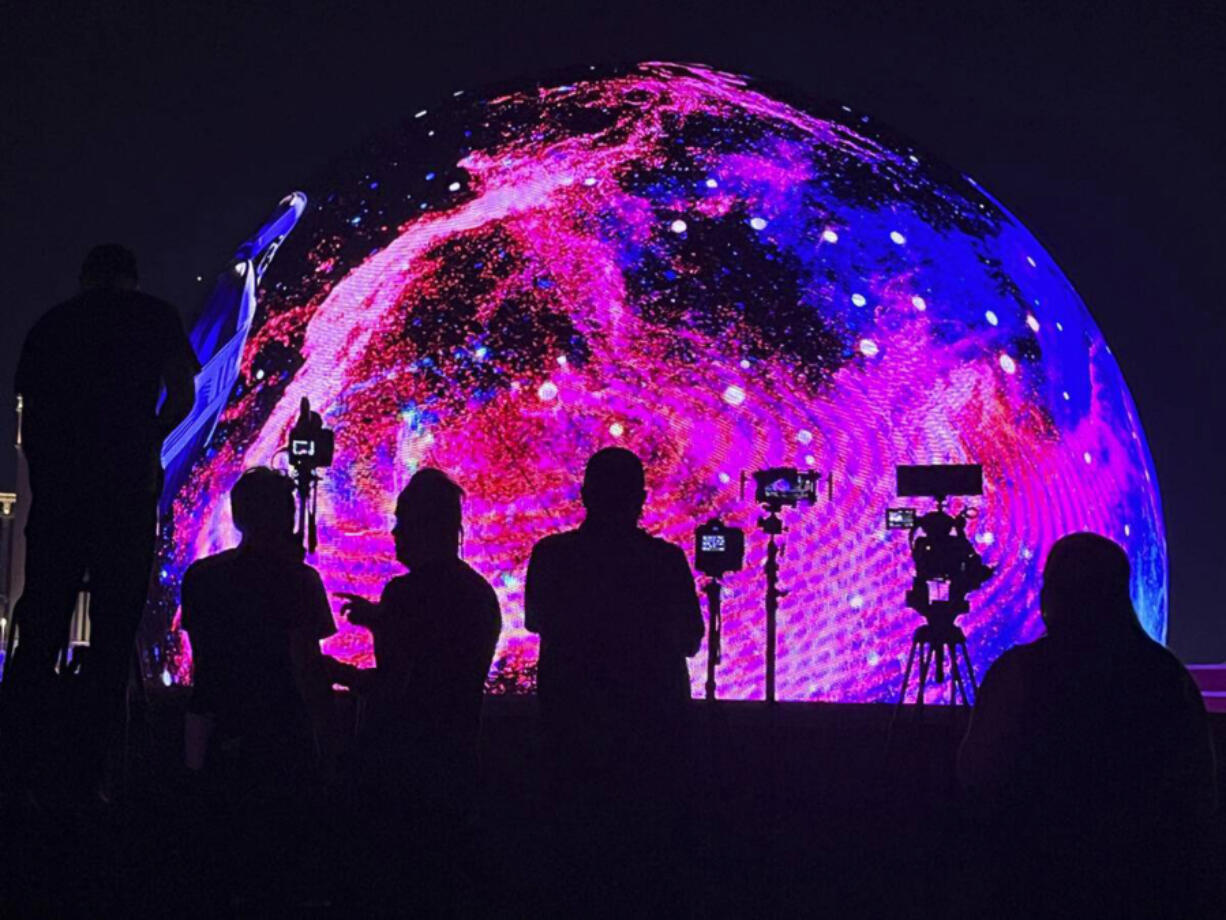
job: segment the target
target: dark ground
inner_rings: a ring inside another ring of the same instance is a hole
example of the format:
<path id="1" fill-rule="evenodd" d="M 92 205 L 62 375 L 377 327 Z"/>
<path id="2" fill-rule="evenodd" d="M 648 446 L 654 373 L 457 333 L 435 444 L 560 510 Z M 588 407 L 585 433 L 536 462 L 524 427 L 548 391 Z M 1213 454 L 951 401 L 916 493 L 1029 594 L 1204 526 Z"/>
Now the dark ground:
<path id="1" fill-rule="evenodd" d="M 696 701 L 700 744 L 690 787 L 694 829 L 683 873 L 689 910 L 670 916 L 718 917 L 955 917 L 964 900 L 962 867 L 974 858 L 953 783 L 953 759 L 966 713 L 939 708 L 900 723 L 888 753 L 884 745 L 892 707 L 877 705 L 781 704 L 773 713 L 760 703 L 720 703 L 713 713 Z M 0 912 L 5 916 L 353 916 L 354 904 L 334 894 L 344 879 L 347 844 L 335 822 L 339 804 L 298 815 L 302 829 L 285 848 L 270 842 L 263 866 L 244 865 L 256 880 L 243 883 L 225 860 L 235 845 L 234 833 L 190 785 L 180 765 L 182 702 L 170 696 L 153 702 L 144 729 L 137 732 L 127 804 L 74 818 L 44 814 L 4 822 Z M 487 707 L 484 741 L 484 791 L 476 853 L 462 901 L 464 916 L 504 917 L 593 915 L 600 904 L 585 904 L 583 892 L 563 908 L 550 874 L 554 849 L 542 800 L 534 699 L 490 698 Z M 1200 874 L 1210 900 L 1206 916 L 1222 916 L 1226 826 L 1219 816 L 1214 828 L 1211 861 Z M 1226 716 L 1212 717 L 1219 750 L 1226 751 Z M 258 880 L 261 867 L 287 881 L 281 892 Z M 390 852 L 385 869 L 394 876 L 404 872 Z"/>

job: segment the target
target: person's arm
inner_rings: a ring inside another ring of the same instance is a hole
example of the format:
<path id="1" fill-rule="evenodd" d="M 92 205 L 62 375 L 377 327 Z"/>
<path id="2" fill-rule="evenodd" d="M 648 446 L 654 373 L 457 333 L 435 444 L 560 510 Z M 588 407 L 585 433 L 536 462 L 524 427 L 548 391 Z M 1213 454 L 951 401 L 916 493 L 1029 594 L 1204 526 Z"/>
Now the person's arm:
<path id="1" fill-rule="evenodd" d="M 290 652 L 298 688 L 318 731 L 330 722 L 332 705 L 330 682 L 328 678 L 323 654 L 319 642 L 335 631 L 325 589 L 317 572 L 307 567 L 300 616 L 290 636 Z"/>
<path id="2" fill-rule="evenodd" d="M 672 587 L 671 595 L 679 649 L 688 657 L 695 655 L 700 649 L 705 631 L 704 623 L 692 573 L 687 559 L 683 551 L 674 546 L 671 552 L 669 582 Z"/>
<path id="3" fill-rule="evenodd" d="M 186 335 L 176 312 L 167 305 L 163 320 L 164 328 L 162 333 L 163 341 L 160 375 L 167 393 L 158 414 L 158 425 L 163 432 L 168 433 L 173 430 L 191 413 L 195 400 L 195 376 L 200 370 L 200 364 Z"/>
<path id="4" fill-rule="evenodd" d="M 22 345 L 14 378 L 14 393 L 19 396 L 28 396 L 39 364 L 38 349 L 38 337 L 36 333 L 37 326 L 26 338 Z"/>
<path id="5" fill-rule="evenodd" d="M 539 543 L 533 548 L 527 571 L 525 587 L 525 627 L 528 631 L 539 634 L 549 629 L 548 623 L 550 618 L 548 610 L 553 601 L 551 565 L 548 556 L 548 551 Z"/>
<path id="6" fill-rule="evenodd" d="M 36 404 L 39 396 L 40 384 L 46 363 L 46 358 L 43 352 L 41 329 L 41 322 L 31 330 L 23 343 L 19 357 L 13 383 L 15 397 L 21 400 L 24 432 L 22 432 L 26 450 L 30 449 L 28 423 L 31 411 L 37 412 Z"/>
<path id="7" fill-rule="evenodd" d="M 334 592 L 335 596 L 343 600 L 341 611 L 342 616 L 354 625 L 369 629 L 378 628 L 381 612 L 380 603 L 358 595 L 346 592 Z"/>
<path id="8" fill-rule="evenodd" d="M 1173 803 L 1179 812 L 1178 818 L 1206 819 L 1216 812 L 1218 805 L 1216 774 L 1216 758 L 1213 739 L 1201 692 L 1189 674 L 1181 667 L 1179 710 L 1171 716 L 1170 724 L 1174 737 L 1172 744 L 1174 758 L 1167 773 L 1163 777 L 1165 801 Z"/>

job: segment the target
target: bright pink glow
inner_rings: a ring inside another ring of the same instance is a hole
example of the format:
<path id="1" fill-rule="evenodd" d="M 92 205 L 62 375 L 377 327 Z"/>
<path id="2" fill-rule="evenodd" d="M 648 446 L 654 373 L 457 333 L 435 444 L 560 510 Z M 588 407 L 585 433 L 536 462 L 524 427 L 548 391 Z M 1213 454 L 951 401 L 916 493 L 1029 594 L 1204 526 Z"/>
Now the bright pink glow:
<path id="1" fill-rule="evenodd" d="M 541 536 L 579 523 L 578 480 L 587 455 L 614 440 L 639 452 L 649 468 L 647 529 L 689 548 L 694 525 L 716 514 L 748 529 L 746 569 L 727 578 L 721 695 L 745 699 L 762 693 L 764 536 L 753 529 L 758 510 L 737 494 L 741 471 L 779 465 L 811 466 L 834 474 L 834 499 L 786 515 L 778 686 L 782 699 L 878 700 L 895 694 L 916 616 L 902 604 L 911 573 L 904 537 L 882 529 L 898 463 L 977 462 L 985 466 L 985 491 L 973 534 L 998 575 L 975 594 L 963 623 L 980 670 L 1009 644 L 1036 636 L 1038 572 L 1045 549 L 1066 531 L 1094 528 L 1120 540 L 1135 555 L 1135 592 L 1147 628 L 1161 636 L 1165 626 L 1165 552 L 1157 493 L 1141 431 L 1117 367 L 1076 294 L 1029 234 L 984 193 L 834 108 L 819 117 L 765 95 L 736 76 L 654 63 L 615 74 L 431 111 L 310 195 L 311 208 L 264 281 L 262 309 L 218 435 L 177 500 L 171 570 L 234 542 L 225 492 L 247 465 L 273 462 L 305 395 L 337 431 L 337 460 L 321 491 L 319 566 L 329 589 L 374 595 L 398 571 L 388 531 L 395 494 L 421 464 L 445 468 L 468 490 L 465 555 L 499 590 L 505 625 L 494 677 L 500 690 L 530 687 L 536 640 L 522 629 L 522 582 L 530 548 Z M 346 625 L 325 650 L 348 661 L 370 662 L 369 636 Z M 458 136 L 469 125 L 482 130 L 459 148 L 427 144 L 427 129 Z M 690 665 L 697 693 L 705 670 L 704 651 Z"/>

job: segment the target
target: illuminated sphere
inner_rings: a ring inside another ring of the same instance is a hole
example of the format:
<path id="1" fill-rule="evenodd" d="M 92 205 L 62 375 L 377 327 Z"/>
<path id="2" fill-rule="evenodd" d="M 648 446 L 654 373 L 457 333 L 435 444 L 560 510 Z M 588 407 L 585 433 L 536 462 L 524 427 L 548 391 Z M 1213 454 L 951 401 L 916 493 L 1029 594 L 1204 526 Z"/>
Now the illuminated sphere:
<path id="1" fill-rule="evenodd" d="M 537 640 L 523 629 L 523 578 L 534 541 L 582 520 L 578 486 L 586 457 L 603 446 L 623 444 L 644 458 L 650 487 L 644 527 L 692 551 L 694 526 L 716 515 L 747 530 L 746 568 L 726 578 L 721 696 L 750 699 L 763 693 L 765 535 L 755 527 L 761 511 L 740 488 L 741 472 L 786 465 L 834 475 L 814 506 L 786 510 L 779 637 L 779 697 L 866 702 L 894 697 L 917 616 L 904 605 L 913 570 L 905 532 L 885 530 L 886 507 L 931 503 L 895 497 L 896 463 L 982 463 L 985 488 L 969 533 L 996 575 L 974 594 L 962 624 L 980 673 L 1004 648 L 1039 636 L 1038 590 L 1045 551 L 1064 533 L 1094 529 L 1124 544 L 1134 562 L 1133 593 L 1144 626 L 1155 638 L 1165 636 L 1167 568 L 1159 495 L 1144 435 L 1118 366 L 1073 287 L 1032 235 L 981 187 L 848 107 L 804 101 L 706 67 L 653 63 L 522 85 L 496 94 L 457 93 L 338 161 L 307 192 L 308 208 L 263 277 L 255 321 L 218 428 L 174 501 L 174 524 L 164 557 L 164 602 L 190 560 L 234 544 L 226 492 L 247 465 L 274 462 L 305 395 L 336 431 L 336 461 L 320 489 L 318 566 L 329 590 L 375 595 L 399 571 L 388 532 L 396 494 L 423 464 L 444 468 L 467 490 L 463 554 L 500 594 L 505 624 L 489 686 L 493 692 L 532 689 Z M 324 649 L 350 662 L 371 663 L 369 634 L 346 624 Z M 705 649 L 690 662 L 696 696 L 705 677 Z"/>

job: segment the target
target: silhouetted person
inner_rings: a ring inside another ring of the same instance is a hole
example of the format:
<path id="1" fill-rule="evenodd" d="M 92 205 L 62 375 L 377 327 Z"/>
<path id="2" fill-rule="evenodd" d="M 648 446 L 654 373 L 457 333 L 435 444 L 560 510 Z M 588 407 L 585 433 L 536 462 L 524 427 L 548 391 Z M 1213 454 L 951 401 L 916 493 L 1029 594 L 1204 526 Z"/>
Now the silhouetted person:
<path id="1" fill-rule="evenodd" d="M 182 624 L 190 639 L 193 658 L 193 690 L 189 712 L 212 721 L 214 753 L 225 749 L 236 762 L 230 765 L 238 782 L 254 787 L 307 781 L 315 766 L 317 750 L 330 749 L 332 692 L 319 642 L 336 632 L 325 589 L 317 571 L 305 563 L 303 549 L 294 532 L 295 511 L 294 486 L 288 477 L 269 468 L 259 467 L 246 471 L 231 490 L 232 516 L 242 536 L 240 546 L 194 562 L 184 575 L 181 592 Z"/>
<path id="2" fill-rule="evenodd" d="M 67 632 L 78 593 L 87 574 L 90 597 L 90 648 L 81 674 L 88 680 L 87 711 L 78 710 L 70 760 L 82 768 L 82 779 L 90 780 L 119 714 L 132 663 L 134 638 L 143 609 L 154 551 L 157 503 L 162 481 L 159 453 L 162 440 L 190 411 L 194 397 L 194 375 L 200 367 L 172 306 L 139 291 L 135 256 L 120 245 L 102 245 L 90 251 L 80 271 L 81 293 L 47 312 L 29 332 L 20 355 L 14 386 L 22 404 L 21 433 L 33 496 L 26 533 L 25 588 L 14 615 L 20 638 L 4 680 L 5 754 L 28 766 L 40 763 L 31 742 L 45 738 L 51 726 L 41 724 L 53 697 L 55 660 L 67 641 Z"/>
<path id="3" fill-rule="evenodd" d="M 991 832 L 987 872 L 994 877 L 993 916 L 1195 917 L 1195 904 L 1189 904 L 1200 830 L 1216 803 L 1213 746 L 1200 693 L 1179 660 L 1143 632 L 1129 597 L 1130 565 L 1123 548 L 1097 534 L 1079 533 L 1062 538 L 1052 548 L 1046 562 L 1040 601 L 1046 636 L 1003 653 L 985 676 L 958 763 L 959 779 L 987 819 Z"/>
<path id="4" fill-rule="evenodd" d="M 193 688 L 187 723 L 190 745 L 192 730 L 210 726 L 200 785 L 207 794 L 207 828 L 217 834 L 205 848 L 209 863 L 219 862 L 216 889 L 281 904 L 313 874 L 304 865 L 322 842 L 315 820 L 320 757 L 333 753 L 333 700 L 319 641 L 336 632 L 327 596 L 318 572 L 304 562 L 303 547 L 294 534 L 295 504 L 293 483 L 283 474 L 262 466 L 244 472 L 230 494 L 233 521 L 243 536 L 239 546 L 194 562 L 184 575 L 181 591 L 182 624 L 190 639 L 193 658 Z"/>
<path id="5" fill-rule="evenodd" d="M 589 458 L 581 491 L 587 517 L 578 529 L 544 538 L 534 548 L 526 577 L 525 626 L 540 635 L 538 694 L 552 788 L 560 819 L 581 836 L 577 846 L 592 846 L 601 865 L 584 869 L 600 873 L 610 886 L 604 897 L 620 898 L 663 883 L 640 872 L 649 853 L 675 844 L 686 770 L 685 707 L 691 695 L 686 659 L 700 648 L 704 626 L 689 565 L 681 549 L 638 528 L 646 495 L 642 463 L 631 451 L 608 447 Z"/>
<path id="6" fill-rule="evenodd" d="M 445 908 L 475 794 L 478 741 L 484 690 L 502 625 L 498 598 L 489 583 L 460 557 L 463 490 L 439 469 L 418 470 L 398 498 L 393 532 L 397 560 L 410 570 L 387 583 L 377 604 L 348 593 L 343 611 L 352 623 L 369 628 L 374 635 L 376 670 L 359 739 L 361 760 L 359 813 L 365 818 L 366 850 L 401 872 L 417 873 L 417 887 L 401 878 L 376 879 L 372 884 L 393 887 L 380 893 L 409 911 L 409 898 L 428 898 L 423 910 L 431 911 Z"/>

